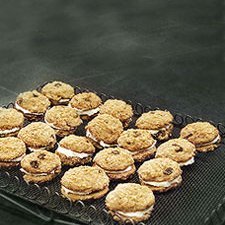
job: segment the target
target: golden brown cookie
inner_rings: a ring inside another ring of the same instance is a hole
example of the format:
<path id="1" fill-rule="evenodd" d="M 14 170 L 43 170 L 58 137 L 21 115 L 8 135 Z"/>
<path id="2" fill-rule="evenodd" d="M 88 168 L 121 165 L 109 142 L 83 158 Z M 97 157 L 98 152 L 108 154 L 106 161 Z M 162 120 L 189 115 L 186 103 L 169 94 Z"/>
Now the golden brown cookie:
<path id="1" fill-rule="evenodd" d="M 24 180 L 28 183 L 41 183 L 49 181 L 56 177 L 61 171 L 61 164 L 60 159 L 56 154 L 43 150 L 41 151 L 37 151 L 29 154 L 24 157 L 21 162 L 21 171 L 24 175 L 23 176 Z"/>
<path id="2" fill-rule="evenodd" d="M 56 138 L 54 129 L 53 129 L 48 125 L 42 122 L 33 122 L 20 130 L 19 134 L 18 132 L 18 137 L 25 143 L 30 151 L 47 150 L 49 150 L 53 148 L 56 143 Z"/>
<path id="3" fill-rule="evenodd" d="M 0 107 L 0 137 L 15 136 L 17 135 L 19 131 L 23 126 L 24 122 L 24 118 L 23 114 L 14 109 L 10 108 L 7 109 L 5 108 Z"/>
<path id="4" fill-rule="evenodd" d="M 167 111 L 157 110 L 153 111 L 152 111 L 145 113 L 143 113 L 141 117 L 136 121 L 136 127 L 140 129 L 142 129 L 149 130 L 151 134 L 159 140 L 168 140 L 171 135 L 173 130 L 173 126 L 172 121 L 173 123 L 173 117 L 171 113 Z"/>
<path id="5" fill-rule="evenodd" d="M 138 171 L 139 178 L 142 185 L 146 185 L 148 187 L 153 191 L 164 192 L 176 187 L 180 185 L 182 181 L 182 171 L 178 163 L 168 158 L 155 158 L 157 159 L 152 159 L 143 163 L 140 167 Z"/>
<path id="6" fill-rule="evenodd" d="M 114 220 L 118 221 L 122 224 L 130 223 L 132 221 L 135 223 L 147 220 L 150 216 L 154 206 L 155 202 L 155 198 L 153 193 L 150 189 L 145 186 L 141 186 L 140 184 L 130 183 L 126 183 L 124 184 L 120 184 L 112 191 L 107 195 L 105 202 L 107 208 L 112 216 Z"/>
<path id="7" fill-rule="evenodd" d="M 81 167 L 76 167 L 67 171 L 64 175 L 61 180 L 61 191 L 63 196 L 73 201 L 83 200 L 96 199 L 103 197 L 108 191 L 109 189 L 109 179 L 105 172 L 101 169 L 96 167 L 84 166 L 79 166 Z"/>
<path id="8" fill-rule="evenodd" d="M 87 120 L 91 119 L 92 118 L 98 114 L 100 105 L 102 104 L 102 101 L 100 97 L 94 93 L 92 92 L 85 92 L 77 94 L 70 100 L 69 106 L 73 107 L 81 117 L 82 119 Z"/>
<path id="9" fill-rule="evenodd" d="M 13 137 L 6 137 L 4 138 L 0 138 L 0 167 L 10 167 L 19 165 L 20 162 L 25 155 L 26 153 L 26 146 L 19 138 Z"/>
<path id="10" fill-rule="evenodd" d="M 74 88 L 70 85 L 60 81 L 55 81 L 48 83 L 42 87 L 41 92 L 43 94 L 50 100 L 53 105 L 67 105 L 71 99 L 74 95 Z"/>
<path id="11" fill-rule="evenodd" d="M 76 110 L 70 107 L 60 105 L 62 106 L 55 106 L 48 110 L 47 111 L 45 115 L 45 122 L 55 130 L 57 135 L 61 137 L 74 133 L 76 129 L 82 122 L 79 115 L 77 114 Z"/>
<path id="12" fill-rule="evenodd" d="M 59 142 L 58 147 L 55 153 L 59 156 L 63 164 L 66 165 L 72 166 L 79 165 L 83 165 L 89 162 L 91 162 L 93 154 L 94 154 L 95 150 L 95 148 L 88 138 L 74 135 L 70 135 L 66 137 L 65 137 Z"/>
<path id="13" fill-rule="evenodd" d="M 160 145 L 157 150 L 156 154 L 156 158 L 169 158 L 177 162 L 181 166 L 186 166 L 194 163 L 194 159 L 195 153 L 196 150 L 194 145 L 190 142 L 185 139 L 179 138 L 175 139 L 172 139 Z"/>
<path id="14" fill-rule="evenodd" d="M 37 91 L 35 90 L 31 91 L 29 91 L 19 94 L 16 100 L 15 104 L 15 108 L 24 114 L 25 117 L 31 120 L 37 120 L 41 118 L 49 107 L 50 107 L 50 103 L 51 104 L 47 97 L 46 97 Z"/>
<path id="15" fill-rule="evenodd" d="M 104 170 L 111 180 L 127 180 L 130 176 L 134 174 L 136 170 L 133 159 L 129 152 L 121 148 L 109 148 L 103 150 L 96 154 L 96 155 L 93 161 L 95 166 L 102 168 Z"/>
<path id="16" fill-rule="evenodd" d="M 189 124 L 181 130 L 180 137 L 186 139 L 192 143 L 196 146 L 197 151 L 202 152 L 206 152 L 215 150 L 220 144 L 221 140 L 221 138 L 218 129 L 211 124 L 207 122 L 195 122 L 197 123 L 193 123 Z"/>
<path id="17" fill-rule="evenodd" d="M 108 114 L 113 116 L 118 119 L 123 123 L 124 127 L 128 127 L 128 126 L 132 120 L 133 113 L 132 106 L 128 104 L 124 101 L 115 99 L 108 99 L 100 108 L 100 114 Z"/>
<path id="18" fill-rule="evenodd" d="M 156 142 L 148 130 L 136 129 L 128 129 L 121 134 L 117 141 L 119 146 L 129 151 L 135 161 L 140 162 L 142 162 L 154 155 L 156 151 Z"/>
<path id="19" fill-rule="evenodd" d="M 119 119 L 107 114 L 102 114 L 100 115 L 99 115 L 89 122 L 87 126 L 85 127 L 86 131 L 86 136 L 92 140 L 94 145 L 98 148 L 110 147 L 118 145 L 117 144 L 117 140 L 122 132 L 123 130 L 123 126 Z"/>

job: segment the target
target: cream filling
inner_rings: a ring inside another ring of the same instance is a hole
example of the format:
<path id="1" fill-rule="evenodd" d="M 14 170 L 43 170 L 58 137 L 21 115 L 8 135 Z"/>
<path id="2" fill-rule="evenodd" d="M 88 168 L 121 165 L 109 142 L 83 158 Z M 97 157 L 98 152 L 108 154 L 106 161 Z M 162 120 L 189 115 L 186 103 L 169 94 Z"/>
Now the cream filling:
<path id="1" fill-rule="evenodd" d="M 5 130 L 0 130 L 0 135 L 3 134 L 8 134 L 13 133 L 20 130 L 20 128 L 18 127 L 16 127 L 11 129 Z"/>
<path id="2" fill-rule="evenodd" d="M 133 167 L 132 166 L 128 166 L 125 170 L 113 171 L 107 170 L 101 167 L 106 173 L 115 174 L 119 174 L 131 171 Z"/>
<path id="3" fill-rule="evenodd" d="M 89 110 L 83 110 L 73 107 L 77 112 L 79 115 L 86 115 L 91 116 L 99 112 L 100 108 L 99 107 Z"/>
<path id="4" fill-rule="evenodd" d="M 61 99 L 57 102 L 62 103 L 66 103 L 70 101 L 70 99 L 68 98 L 66 99 Z"/>
<path id="5" fill-rule="evenodd" d="M 32 152 L 38 151 L 47 150 L 46 147 L 34 148 L 28 147 L 28 149 Z"/>
<path id="6" fill-rule="evenodd" d="M 220 135 L 218 135 L 213 141 L 203 144 L 202 144 L 196 147 L 200 147 L 209 146 L 209 145 L 217 143 L 220 139 Z"/>
<path id="7" fill-rule="evenodd" d="M 43 115 L 43 113 L 35 113 L 25 109 L 17 104 L 18 103 L 15 103 L 15 107 L 16 109 L 21 111 L 25 114 L 39 115 Z"/>
<path id="8" fill-rule="evenodd" d="M 86 136 L 94 141 L 98 143 L 104 148 L 112 147 L 116 147 L 116 144 L 111 144 L 111 145 L 106 143 L 102 141 L 98 141 L 90 132 L 88 129 L 86 132 Z"/>
<path id="9" fill-rule="evenodd" d="M 57 147 L 56 152 L 58 152 L 66 156 L 67 157 L 75 157 L 82 158 L 80 159 L 86 158 L 90 156 L 92 156 L 92 154 L 85 153 L 81 153 L 75 152 L 71 150 L 64 148 L 59 145 L 58 144 L 58 149 Z"/>
<path id="10" fill-rule="evenodd" d="M 79 195 L 83 196 L 91 194 L 93 192 L 80 192 L 71 190 L 63 186 L 62 187 L 63 191 L 67 194 L 72 194 Z"/>
<path id="11" fill-rule="evenodd" d="M 149 132 L 153 135 L 159 134 L 158 133 L 162 130 L 167 130 L 170 126 L 170 124 L 165 127 L 158 130 L 149 130 Z"/>
<path id="12" fill-rule="evenodd" d="M 4 163 L 16 162 L 20 162 L 23 158 L 25 156 L 25 152 L 24 154 L 12 160 L 4 161 L 0 161 Z"/>
<path id="13" fill-rule="evenodd" d="M 138 218 L 142 218 L 144 215 L 149 214 L 151 213 L 154 207 L 155 206 L 151 206 L 151 207 L 145 210 L 141 211 L 132 212 L 128 212 L 116 211 L 115 213 L 119 215 L 127 217 L 132 217 L 130 218 L 134 217 Z"/>
<path id="14" fill-rule="evenodd" d="M 150 181 L 146 181 L 142 180 L 144 184 L 145 184 L 157 187 L 165 187 L 165 188 L 169 187 L 174 184 L 177 183 L 181 183 L 182 179 L 181 175 L 179 176 L 178 177 L 171 181 L 155 182 Z"/>
<path id="15" fill-rule="evenodd" d="M 187 162 L 180 162 L 179 165 L 181 166 L 185 166 L 193 164 L 195 161 L 193 156 L 191 159 L 186 161 Z"/>
<path id="16" fill-rule="evenodd" d="M 44 120 L 45 123 L 51 127 L 56 130 L 70 131 L 76 130 L 74 129 L 76 128 L 72 128 L 68 130 L 66 130 L 56 126 L 52 123 L 46 122 L 48 121 Z"/>
<path id="17" fill-rule="evenodd" d="M 37 176 L 49 176 L 47 175 L 55 174 L 55 170 L 54 170 L 49 173 L 35 173 L 37 174 L 27 172 L 27 171 L 22 168 L 21 167 L 20 171 L 28 175 Z"/>

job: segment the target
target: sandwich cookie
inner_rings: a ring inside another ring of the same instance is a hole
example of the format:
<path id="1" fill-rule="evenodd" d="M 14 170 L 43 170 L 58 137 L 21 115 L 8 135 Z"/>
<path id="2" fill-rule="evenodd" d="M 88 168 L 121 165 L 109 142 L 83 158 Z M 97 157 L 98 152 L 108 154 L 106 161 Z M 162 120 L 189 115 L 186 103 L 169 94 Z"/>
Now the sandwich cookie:
<path id="1" fill-rule="evenodd" d="M 49 181 L 55 178 L 61 171 L 61 164 L 60 159 L 56 154 L 43 150 L 44 151 L 39 151 L 31 153 L 27 155 L 22 159 L 21 164 L 21 171 L 24 175 L 23 176 L 24 180 L 28 183 L 41 183 Z"/>
<path id="2" fill-rule="evenodd" d="M 5 108 L 0 107 L 0 137 L 15 136 L 18 134 L 19 130 L 23 127 L 24 123 L 24 118 L 23 114 L 14 109 L 10 108 L 7 109 Z"/>
<path id="3" fill-rule="evenodd" d="M 60 81 L 55 81 L 48 83 L 42 87 L 41 92 L 44 95 L 50 100 L 53 105 L 67 105 L 71 99 L 74 95 L 74 88 L 70 85 Z"/>
<path id="4" fill-rule="evenodd" d="M 178 163 L 168 158 L 157 158 L 145 162 L 141 165 L 138 171 L 139 178 L 142 185 L 149 187 L 152 191 L 163 192 L 167 191 L 180 185 L 182 181 L 182 171 Z"/>
<path id="5" fill-rule="evenodd" d="M 172 139 L 160 145 L 157 150 L 156 154 L 156 158 L 169 158 L 177 162 L 181 166 L 186 166 L 194 163 L 194 159 L 195 153 L 196 150 L 194 145 L 185 139 L 179 138 L 177 139 Z"/>
<path id="6" fill-rule="evenodd" d="M 180 137 L 186 139 L 195 145 L 197 151 L 202 152 L 206 152 L 215 150 L 220 144 L 221 140 L 221 138 L 218 129 L 211 124 L 207 122 L 195 122 L 197 123 L 193 123 L 189 124 L 181 130 Z"/>
<path id="7" fill-rule="evenodd" d="M 133 113 L 132 106 L 128 104 L 124 101 L 115 99 L 108 99 L 100 108 L 100 114 L 108 114 L 113 116 L 118 119 L 122 122 L 124 127 L 128 127 L 130 123 L 132 120 Z"/>
<path id="8" fill-rule="evenodd" d="M 148 130 L 136 129 L 130 129 L 123 132 L 118 139 L 118 146 L 125 149 L 129 151 L 135 161 L 140 162 L 142 162 L 154 155 L 156 151 L 156 140 L 154 140 L 152 136 Z"/>
<path id="9" fill-rule="evenodd" d="M 68 135 L 70 136 L 65 137 L 59 142 L 58 147 L 55 153 L 60 157 L 61 161 L 64 165 L 74 166 L 77 165 L 82 165 L 91 162 L 93 154 L 94 154 L 95 150 L 95 148 L 88 138 L 79 136 L 72 135 Z"/>
<path id="10" fill-rule="evenodd" d="M 55 146 L 56 142 L 56 138 L 54 129 L 53 129 L 48 125 L 42 122 L 33 122 L 20 130 L 19 134 L 18 132 L 18 137 L 23 141 L 31 152 L 35 151 L 44 150 L 50 150 Z"/>
<path id="11" fill-rule="evenodd" d="M 48 110 L 45 115 L 45 122 L 54 129 L 57 135 L 61 137 L 74 133 L 77 128 L 82 122 L 79 115 L 77 114 L 76 110 L 67 106 L 61 106 L 55 106 Z"/>
<path id="12" fill-rule="evenodd" d="M 40 93 L 35 90 L 34 91 L 30 91 L 19 94 L 19 95 L 16 100 L 15 104 L 15 108 L 24 114 L 25 117 L 31 120 L 36 120 L 41 119 L 46 111 L 50 106 L 51 103 L 50 102 L 47 97 L 46 97 Z"/>
<path id="13" fill-rule="evenodd" d="M 147 220 L 150 216 L 153 210 L 155 202 L 155 198 L 153 193 L 150 189 L 145 186 L 141 186 L 140 184 L 132 183 L 123 183 L 125 184 L 120 184 L 112 191 L 107 195 L 105 202 L 107 208 L 109 212 L 112 216 L 114 220 L 121 222 L 121 224 L 132 223 L 136 223 Z"/>
<path id="14" fill-rule="evenodd" d="M 109 179 L 105 172 L 101 169 L 96 167 L 84 166 L 79 166 L 81 167 L 76 167 L 69 170 L 65 173 L 61 180 L 61 189 L 62 195 L 66 198 L 70 199 L 71 201 L 86 200 L 94 199 L 98 199 L 102 197 L 108 192 L 109 188 Z"/>
<path id="15" fill-rule="evenodd" d="M 99 167 L 104 170 L 111 180 L 127 180 L 130 176 L 134 174 L 136 170 L 132 156 L 125 150 L 121 148 L 109 148 L 103 150 L 96 154 L 96 155 L 93 161 L 95 166 Z"/>
<path id="16" fill-rule="evenodd" d="M 80 93 L 75 95 L 71 100 L 69 104 L 69 106 L 70 106 L 75 109 L 82 119 L 87 120 L 91 119 L 92 118 L 98 114 L 100 105 L 102 104 L 102 102 L 101 98 L 94 93 L 90 92 L 83 92 L 85 93 Z"/>
<path id="17" fill-rule="evenodd" d="M 13 137 L 3 137 L 5 138 L 0 138 L 0 167 L 11 167 L 18 166 L 21 160 L 22 160 L 26 153 L 26 146 L 19 138 Z"/>
<path id="18" fill-rule="evenodd" d="M 86 135 L 93 143 L 96 147 L 100 149 L 102 148 L 113 147 L 117 145 L 117 140 L 122 132 L 123 130 L 123 126 L 119 119 L 107 114 L 102 114 L 100 115 L 99 115 L 89 122 L 87 126 L 85 127 L 86 131 Z"/>
<path id="19" fill-rule="evenodd" d="M 152 111 L 145 113 L 143 113 L 141 117 L 136 121 L 136 127 L 140 129 L 142 129 L 149 130 L 152 135 L 159 140 L 167 140 L 171 136 L 173 129 L 173 117 L 171 113 L 167 111 L 155 110 L 156 111 Z"/>

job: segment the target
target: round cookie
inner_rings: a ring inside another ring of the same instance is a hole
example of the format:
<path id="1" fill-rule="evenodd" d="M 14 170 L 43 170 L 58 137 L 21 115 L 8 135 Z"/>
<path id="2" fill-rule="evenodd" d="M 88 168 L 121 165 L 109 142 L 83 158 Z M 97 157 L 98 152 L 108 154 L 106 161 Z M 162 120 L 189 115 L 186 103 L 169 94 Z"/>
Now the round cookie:
<path id="1" fill-rule="evenodd" d="M 94 93 L 92 92 L 84 92 L 82 93 L 76 94 L 71 100 L 69 104 L 72 108 L 76 109 L 77 113 L 81 116 L 82 119 L 87 120 L 91 119 L 92 118 L 98 114 L 100 105 L 102 104 L 102 102 L 101 98 Z"/>
<path id="2" fill-rule="evenodd" d="M 16 136 L 21 128 L 23 127 L 24 122 L 24 118 L 23 114 L 12 108 L 8 108 L 8 109 L 0 107 L 0 137 Z"/>
<path id="3" fill-rule="evenodd" d="M 15 104 L 15 108 L 24 114 L 25 117 L 31 120 L 36 120 L 41 119 L 46 111 L 50 106 L 51 103 L 50 102 L 47 97 L 46 97 L 37 91 L 35 90 L 31 91 L 29 91 L 19 94 L 16 100 Z"/>
<path id="4" fill-rule="evenodd" d="M 43 150 L 41 151 L 37 151 L 29 154 L 24 157 L 21 162 L 21 171 L 24 175 L 23 176 L 24 180 L 28 183 L 41 183 L 49 181 L 56 177 L 61 171 L 61 164 L 60 159 L 56 154 Z"/>
<path id="5" fill-rule="evenodd" d="M 93 161 L 95 166 L 99 167 L 104 170 L 111 180 L 127 180 L 130 176 L 134 174 L 136 170 L 132 156 L 125 150 L 121 148 L 107 148 L 97 153 Z"/>
<path id="6" fill-rule="evenodd" d="M 123 126 L 119 119 L 107 114 L 103 114 L 99 115 L 89 122 L 87 126 L 85 127 L 86 131 L 86 136 L 92 140 L 93 144 L 98 148 L 112 147 L 117 145 L 117 140 L 122 132 L 123 130 Z"/>
<path id="7" fill-rule="evenodd" d="M 70 199 L 71 201 L 86 200 L 93 199 L 97 199 L 102 197 L 108 192 L 109 188 L 109 179 L 105 172 L 101 169 L 96 167 L 84 166 L 79 166 L 81 167 L 76 167 L 69 170 L 65 173 L 61 180 L 61 192 L 64 197 Z"/>
<path id="8" fill-rule="evenodd" d="M 157 159 L 152 159 L 143 163 L 140 167 L 138 171 L 139 178 L 142 185 L 145 185 L 151 189 L 152 191 L 163 192 L 167 191 L 180 185 L 182 181 L 182 171 L 178 163 L 168 158 L 155 158 Z"/>
<path id="9" fill-rule="evenodd" d="M 48 125 L 42 122 L 33 122 L 20 130 L 18 134 L 18 136 L 26 145 L 30 151 L 46 150 L 50 150 L 51 149 L 55 146 L 56 142 L 56 138 L 54 129 L 53 129 Z"/>
<path id="10" fill-rule="evenodd" d="M 50 109 L 46 112 L 45 117 L 44 119 L 46 123 L 54 129 L 57 135 L 61 137 L 74 133 L 76 129 L 82 122 L 79 115 L 77 114 L 76 110 L 70 107 L 60 105 L 62 106 L 55 106 Z"/>
<path id="11" fill-rule="evenodd" d="M 42 87 L 41 92 L 44 95 L 50 100 L 53 105 L 67 105 L 71 99 L 74 95 L 74 88 L 70 85 L 60 81 L 55 81 L 48 83 Z"/>
<path id="12" fill-rule="evenodd" d="M 121 224 L 132 223 L 130 222 L 137 223 L 149 219 L 155 203 L 155 198 L 153 193 L 150 189 L 145 186 L 141 186 L 140 184 L 130 183 L 123 183 L 125 184 L 120 184 L 112 191 L 107 195 L 105 202 L 107 208 L 112 216 L 114 220 L 121 222 Z"/>
<path id="13" fill-rule="evenodd" d="M 125 149 L 129 151 L 135 161 L 140 162 L 142 162 L 154 155 L 156 151 L 156 142 L 153 138 L 149 131 L 140 129 L 128 129 L 122 133 L 118 139 L 118 146 Z"/>
<path id="14" fill-rule="evenodd" d="M 128 127 L 128 126 L 132 120 L 133 113 L 132 106 L 128 104 L 124 101 L 115 99 L 108 99 L 100 108 L 100 114 L 108 114 L 113 116 L 118 119 L 122 122 L 124 127 Z"/>
<path id="15" fill-rule="evenodd" d="M 91 162 L 93 154 L 94 154 L 95 150 L 95 148 L 88 138 L 74 135 L 70 135 L 66 137 L 65 137 L 59 142 L 58 147 L 55 153 L 60 157 L 61 161 L 64 165 L 74 166 L 79 165 L 83 165 L 89 162 Z"/>
<path id="16" fill-rule="evenodd" d="M 194 163 L 194 159 L 195 153 L 196 150 L 194 145 L 190 142 L 185 139 L 179 138 L 175 139 L 172 139 L 160 145 L 157 150 L 156 154 L 156 158 L 169 158 L 177 162 L 181 166 L 186 166 Z"/>
<path id="17" fill-rule="evenodd" d="M 26 152 L 26 146 L 19 138 L 13 137 L 3 137 L 5 138 L 0 138 L 0 167 L 9 167 L 18 166 L 23 157 L 25 156 Z"/>
<path id="18" fill-rule="evenodd" d="M 152 135 L 159 140 L 168 140 L 172 133 L 173 129 L 173 117 L 171 113 L 167 111 L 157 110 L 153 111 L 152 111 L 145 113 L 143 113 L 138 119 L 136 122 L 136 127 L 140 129 L 142 129 L 149 130 Z"/>
<path id="19" fill-rule="evenodd" d="M 197 123 L 193 123 L 189 124 L 181 130 L 180 137 L 186 139 L 195 145 L 197 151 L 202 152 L 206 152 L 215 150 L 220 144 L 221 140 L 221 138 L 218 129 L 211 124 L 207 122 L 195 122 Z"/>

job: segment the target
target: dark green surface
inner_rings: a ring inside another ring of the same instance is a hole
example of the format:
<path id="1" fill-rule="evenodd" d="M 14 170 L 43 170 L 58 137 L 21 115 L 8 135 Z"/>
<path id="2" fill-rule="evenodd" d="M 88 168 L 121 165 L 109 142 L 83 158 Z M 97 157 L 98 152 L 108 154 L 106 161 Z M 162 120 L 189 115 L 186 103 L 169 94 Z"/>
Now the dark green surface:
<path id="1" fill-rule="evenodd" d="M 112 94 L 127 99 L 136 100 L 158 106 L 225 123 L 225 109 L 224 30 L 224 13 L 222 0 L 186 0 L 182 1 L 176 0 L 102 1 L 36 0 L 28 0 L 12 1 L 0 1 L 0 102 L 3 104 L 13 100 L 19 92 L 34 88 L 39 84 L 50 79 L 58 79 Z M 25 225 L 41 224 L 42 223 L 24 215 L 15 214 L 13 210 L 7 210 L 0 209 L 0 224 Z"/>

